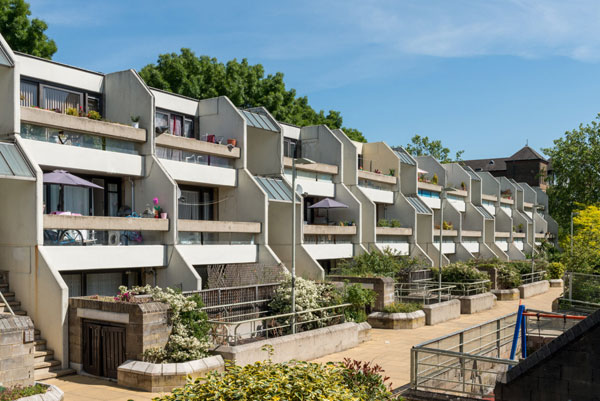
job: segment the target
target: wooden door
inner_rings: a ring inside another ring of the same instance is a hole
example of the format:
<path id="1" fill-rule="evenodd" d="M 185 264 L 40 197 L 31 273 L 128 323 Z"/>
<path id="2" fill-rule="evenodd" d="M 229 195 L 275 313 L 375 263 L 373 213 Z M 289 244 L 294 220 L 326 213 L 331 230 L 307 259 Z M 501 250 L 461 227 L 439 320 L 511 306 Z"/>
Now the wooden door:
<path id="1" fill-rule="evenodd" d="M 117 378 L 117 369 L 121 364 L 125 362 L 125 327 L 102 323 L 84 320 L 82 327 L 83 329 L 83 370 L 93 375 L 112 378 Z"/>
<path id="2" fill-rule="evenodd" d="M 84 320 L 82 330 L 83 328 L 83 370 L 93 375 L 101 376 L 101 356 L 100 351 L 101 325 L 86 321 Z"/>

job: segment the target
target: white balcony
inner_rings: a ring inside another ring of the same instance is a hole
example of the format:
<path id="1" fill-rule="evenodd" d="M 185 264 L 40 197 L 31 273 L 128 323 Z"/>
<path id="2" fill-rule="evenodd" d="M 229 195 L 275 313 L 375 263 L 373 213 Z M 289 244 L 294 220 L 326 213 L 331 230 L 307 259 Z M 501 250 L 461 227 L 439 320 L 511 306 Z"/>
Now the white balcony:
<path id="1" fill-rule="evenodd" d="M 378 189 L 361 186 L 359 187 L 365 195 L 372 201 L 376 203 L 393 204 L 394 200 L 394 192 L 392 191 Z"/>
<path id="2" fill-rule="evenodd" d="M 261 232 L 261 223 L 257 222 L 220 221 L 214 220 L 198 220 L 178 219 L 177 227 L 179 232 L 199 232 L 222 233 L 245 233 L 256 234 Z"/>
<path id="3" fill-rule="evenodd" d="M 309 195 L 314 196 L 334 198 L 335 196 L 335 183 L 328 181 L 318 181 L 314 179 L 308 179 L 301 176 L 296 176 L 296 183 L 302 187 L 302 191 Z M 291 182 L 292 178 L 291 174 L 286 174 L 286 178 Z"/>
<path id="4" fill-rule="evenodd" d="M 397 182 L 397 178 L 394 176 L 386 175 L 367 171 L 359 170 L 358 173 L 358 177 L 361 179 L 389 185 L 395 185 Z"/>
<path id="5" fill-rule="evenodd" d="M 193 244 L 191 245 L 177 245 L 177 248 L 187 262 L 194 265 L 221 264 L 229 264 L 256 263 L 258 259 L 258 246 L 251 244 L 219 244 L 207 245 Z"/>
<path id="6" fill-rule="evenodd" d="M 525 214 L 531 219 L 533 219 L 533 212 L 530 210 L 524 210 Z"/>
<path id="7" fill-rule="evenodd" d="M 512 208 L 509 206 L 502 204 L 501 205 L 501 209 L 510 217 L 512 217 Z"/>
<path id="8" fill-rule="evenodd" d="M 376 227 L 376 234 L 378 235 L 393 236 L 411 236 L 412 234 L 412 228 L 408 227 Z"/>
<path id="9" fill-rule="evenodd" d="M 124 268 L 159 267 L 166 266 L 167 260 L 166 246 L 162 245 L 138 245 L 134 246 L 43 246 L 44 251 L 49 260 L 59 271 L 80 270 Z"/>
<path id="10" fill-rule="evenodd" d="M 237 184 L 237 169 L 182 162 L 164 159 L 160 159 L 161 163 L 173 179 L 180 183 L 203 184 L 217 186 L 235 187 Z"/>
<path id="11" fill-rule="evenodd" d="M 336 259 L 351 258 L 354 256 L 352 243 L 334 244 L 325 243 L 321 244 L 305 244 L 303 245 L 305 249 L 310 255 L 313 259 L 318 260 Z"/>
<path id="12" fill-rule="evenodd" d="M 168 148 L 184 150 L 209 155 L 227 158 L 236 159 L 240 157 L 240 148 L 199 140 L 192 138 L 186 138 L 165 133 L 156 137 L 156 145 Z"/>
<path id="13" fill-rule="evenodd" d="M 448 202 L 454 206 L 459 212 L 465 212 L 466 210 L 466 202 L 463 200 L 454 199 L 448 198 Z"/>
<path id="14" fill-rule="evenodd" d="M 432 209 L 440 209 L 440 198 L 424 197 L 421 196 L 420 198 L 426 205 Z"/>
<path id="15" fill-rule="evenodd" d="M 443 254 L 452 254 L 456 253 L 456 244 L 453 242 L 443 242 L 442 245 L 442 250 Z M 433 246 L 434 244 L 435 248 L 439 250 L 439 242 L 434 241 Z"/>
<path id="16" fill-rule="evenodd" d="M 468 241 L 462 243 L 465 249 L 470 252 L 473 253 L 479 253 L 480 251 L 480 243 L 478 242 L 472 241 Z"/>
<path id="17" fill-rule="evenodd" d="M 37 164 L 44 167 L 54 169 L 63 169 L 76 172 L 96 173 L 100 173 L 112 175 L 133 176 L 143 176 L 144 170 L 143 156 L 130 154 L 57 144 L 28 139 L 22 139 L 23 146 L 28 153 Z"/>
<path id="18" fill-rule="evenodd" d="M 401 255 L 407 255 L 409 254 L 410 244 L 407 242 L 377 242 L 376 244 L 377 248 L 381 251 L 384 251 L 385 249 L 389 249 L 396 253 L 400 254 Z"/>
<path id="19" fill-rule="evenodd" d="M 518 250 L 523 251 L 524 249 L 524 241 L 522 240 L 515 240 L 514 243 L 515 246 Z"/>
<path id="20" fill-rule="evenodd" d="M 45 214 L 43 218 L 43 225 L 44 229 L 77 230 L 119 231 L 168 231 L 169 227 L 169 219 L 139 218 L 117 217 L 95 216 L 83 216 L 51 214 Z"/>
<path id="21" fill-rule="evenodd" d="M 303 227 L 303 233 L 306 235 L 355 235 L 357 231 L 357 227 L 355 226 L 324 225 L 320 225 L 304 224 Z"/>
<path id="22" fill-rule="evenodd" d="M 506 241 L 495 241 L 496 245 L 500 248 L 499 249 L 505 252 L 509 251 L 508 250 L 508 242 Z"/>
<path id="23" fill-rule="evenodd" d="M 496 207 L 493 205 L 484 204 L 483 207 L 493 216 L 497 215 L 496 214 Z"/>

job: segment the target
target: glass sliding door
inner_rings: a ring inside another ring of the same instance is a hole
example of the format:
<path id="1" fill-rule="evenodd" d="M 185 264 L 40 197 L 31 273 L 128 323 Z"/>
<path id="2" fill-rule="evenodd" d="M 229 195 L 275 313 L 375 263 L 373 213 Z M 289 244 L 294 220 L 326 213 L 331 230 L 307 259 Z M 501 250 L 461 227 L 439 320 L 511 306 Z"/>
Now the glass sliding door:
<path id="1" fill-rule="evenodd" d="M 41 85 L 42 89 L 42 107 L 46 109 L 64 112 L 69 108 L 73 108 L 79 111 L 83 105 L 83 94 L 62 89 L 60 89 L 44 85 Z"/>

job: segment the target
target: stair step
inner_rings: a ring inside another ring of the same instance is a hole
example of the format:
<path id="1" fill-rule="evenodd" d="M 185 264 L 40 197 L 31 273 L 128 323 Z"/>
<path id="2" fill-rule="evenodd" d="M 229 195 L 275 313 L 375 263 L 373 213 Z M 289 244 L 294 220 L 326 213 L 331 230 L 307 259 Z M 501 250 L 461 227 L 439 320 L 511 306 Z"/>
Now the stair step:
<path id="1" fill-rule="evenodd" d="M 46 340 L 42 339 L 38 339 L 34 341 L 34 345 L 35 351 L 41 351 L 46 350 Z"/>
<path id="2" fill-rule="evenodd" d="M 34 369 L 37 370 L 47 368 L 49 368 L 61 365 L 61 362 L 57 360 L 53 359 L 52 359 L 48 361 L 39 361 L 34 363 Z"/>
<path id="3" fill-rule="evenodd" d="M 55 351 L 46 349 L 46 350 L 39 351 L 35 351 L 34 356 L 34 360 L 36 363 L 39 362 L 44 362 L 52 360 L 54 356 L 54 352 Z"/>
<path id="4" fill-rule="evenodd" d="M 9 306 L 14 309 L 14 307 L 18 307 L 21 305 L 20 301 L 8 300 L 7 301 Z M 0 302 L 0 307 L 4 307 L 7 305 L 3 302 Z"/>
<path id="5" fill-rule="evenodd" d="M 72 374 L 74 374 L 77 372 L 73 369 L 57 369 L 53 368 L 46 372 L 39 371 L 35 370 L 34 377 L 36 381 L 50 379 Z"/>
<path id="6" fill-rule="evenodd" d="M 34 334 L 36 335 L 40 335 L 40 333 L 41 333 L 39 329 L 34 329 Z"/>
<path id="7" fill-rule="evenodd" d="M 39 340 L 41 339 L 41 335 L 39 334 L 35 334 L 34 340 Z"/>
<path id="8" fill-rule="evenodd" d="M 28 315 L 27 314 L 27 312 L 23 310 L 16 310 L 14 311 L 15 315 L 24 316 Z"/>

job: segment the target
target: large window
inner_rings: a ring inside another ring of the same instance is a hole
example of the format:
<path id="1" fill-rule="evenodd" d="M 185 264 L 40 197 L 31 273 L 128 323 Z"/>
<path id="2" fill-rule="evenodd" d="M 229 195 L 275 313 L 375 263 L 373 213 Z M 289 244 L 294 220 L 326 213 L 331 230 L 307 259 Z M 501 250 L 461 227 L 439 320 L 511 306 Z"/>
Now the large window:
<path id="1" fill-rule="evenodd" d="M 121 206 L 121 179 L 117 178 L 110 178 L 83 176 L 81 177 L 102 187 L 103 189 L 94 189 L 69 186 L 65 186 L 61 187 L 55 184 L 44 184 L 43 198 L 45 206 L 44 213 L 50 213 L 60 211 L 65 211 L 80 214 L 86 216 L 118 216 L 119 209 Z"/>
<path id="2" fill-rule="evenodd" d="M 117 294 L 119 286 L 124 285 L 130 288 L 141 284 L 142 280 L 141 271 L 137 269 L 135 270 L 115 270 L 86 272 L 60 273 L 68 288 L 68 297 L 75 297 L 92 295 L 113 296 Z"/>
<path id="3" fill-rule="evenodd" d="M 176 136 L 182 136 L 188 138 L 195 138 L 194 125 L 194 117 L 161 110 L 155 112 L 155 128 L 158 133 L 167 132 Z"/>
<path id="4" fill-rule="evenodd" d="M 22 106 L 33 107 L 39 107 L 64 113 L 69 108 L 80 110 L 85 113 L 92 111 L 96 111 L 102 114 L 101 107 L 102 95 L 86 91 L 63 87 L 59 85 L 51 84 L 28 79 L 22 79 L 20 85 L 20 97 Z"/>
<path id="5" fill-rule="evenodd" d="M 207 187 L 181 187 L 181 196 L 179 200 L 179 212 L 178 218 L 182 219 L 199 220 L 215 220 L 216 210 L 216 189 Z"/>
<path id="6" fill-rule="evenodd" d="M 287 157 L 296 158 L 301 157 L 300 146 L 300 141 L 290 138 L 284 138 L 284 156 Z"/>

